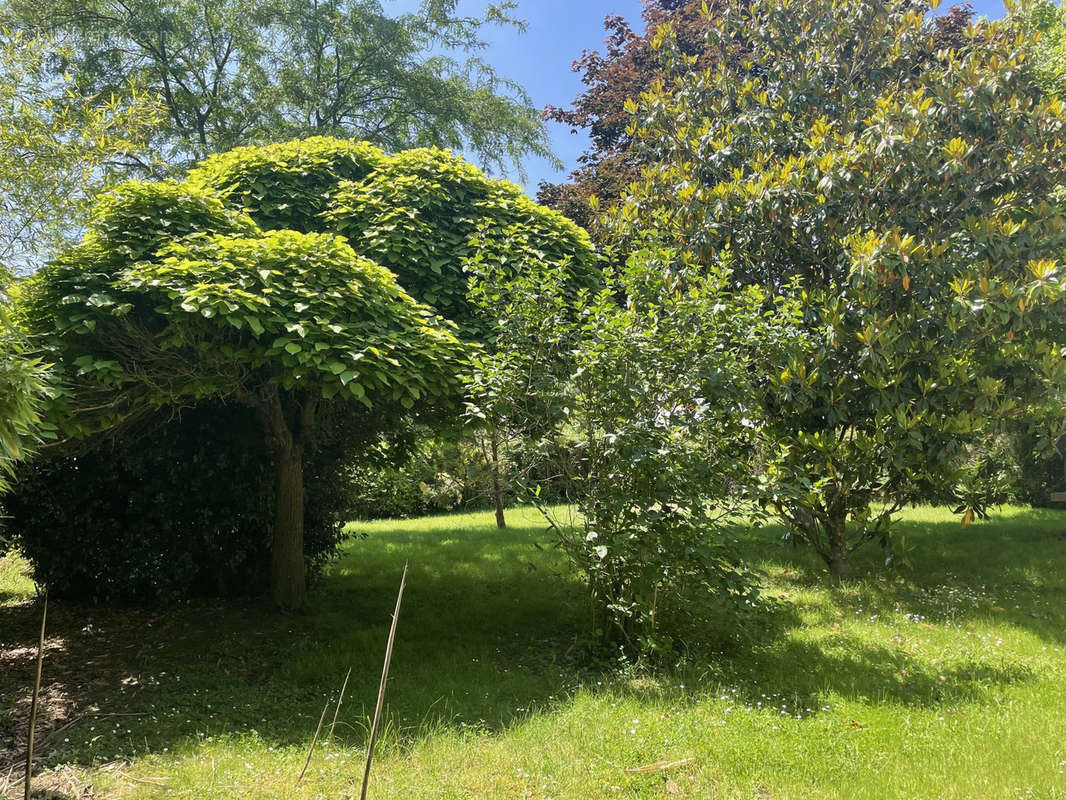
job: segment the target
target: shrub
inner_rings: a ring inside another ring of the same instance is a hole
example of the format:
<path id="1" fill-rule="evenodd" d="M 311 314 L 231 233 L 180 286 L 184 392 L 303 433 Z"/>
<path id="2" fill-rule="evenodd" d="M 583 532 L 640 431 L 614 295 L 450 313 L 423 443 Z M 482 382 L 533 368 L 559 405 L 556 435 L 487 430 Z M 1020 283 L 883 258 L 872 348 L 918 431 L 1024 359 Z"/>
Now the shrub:
<path id="1" fill-rule="evenodd" d="M 567 459 L 555 463 L 581 516 L 576 529 L 544 507 L 560 545 L 585 576 L 601 638 L 633 657 L 659 657 L 695 640 L 711 627 L 727 626 L 758 597 L 754 578 L 740 562 L 735 545 L 735 515 L 752 511 L 743 494 L 763 444 L 754 414 L 757 384 L 769 350 L 780 346 L 796 321 L 784 304 L 773 315 L 763 312 L 764 295 L 758 290 L 731 291 L 729 271 L 694 272 L 674 252 L 641 251 L 632 256 L 623 275 L 599 293 L 567 300 L 565 270 L 556 270 L 554 280 L 522 278 L 484 296 L 509 297 L 497 352 L 482 356 L 476 364 L 472 408 L 512 428 L 538 434 L 534 450 L 551 458 L 563 440 Z M 534 387 L 534 396 L 515 403 L 513 388 L 519 384 Z"/>
<path id="2" fill-rule="evenodd" d="M 94 602 L 126 602 L 144 605 L 169 605 L 198 596 L 258 595 L 268 588 L 275 480 L 269 448 L 256 434 L 259 423 L 240 408 L 209 403 L 182 412 L 178 417 L 154 416 L 118 440 L 100 437 L 77 449 L 38 459 L 25 466 L 4 505 L 12 540 L 33 564 L 35 579 L 57 596 Z M 343 538 L 342 526 L 348 519 L 347 497 L 339 490 L 338 477 L 349 446 L 359 447 L 361 435 L 326 424 L 331 433 L 307 456 L 305 552 L 311 577 L 323 567 Z"/>

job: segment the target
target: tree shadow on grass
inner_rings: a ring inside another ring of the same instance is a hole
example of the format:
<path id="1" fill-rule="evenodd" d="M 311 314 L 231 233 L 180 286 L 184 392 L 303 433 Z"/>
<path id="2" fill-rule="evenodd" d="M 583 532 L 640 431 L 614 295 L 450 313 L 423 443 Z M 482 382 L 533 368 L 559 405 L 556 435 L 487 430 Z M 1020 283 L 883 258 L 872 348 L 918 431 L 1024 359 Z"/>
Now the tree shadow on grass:
<path id="1" fill-rule="evenodd" d="M 1031 681 L 1034 675 L 1027 665 L 976 661 L 938 666 L 898 648 L 875 645 L 841 634 L 831 642 L 785 638 L 747 654 L 743 661 L 723 665 L 716 677 L 718 687 L 725 690 L 723 697 L 750 707 L 778 711 L 789 716 L 807 717 L 820 713 L 831 696 L 874 705 L 953 709 L 986 699 L 990 692 Z"/>
<path id="2" fill-rule="evenodd" d="M 387 628 L 403 563 L 411 564 L 387 697 L 391 722 L 402 737 L 439 727 L 500 731 L 584 688 L 629 691 L 627 682 L 578 658 L 575 644 L 588 628 L 583 590 L 558 551 L 533 546 L 547 541 L 540 525 L 498 531 L 480 523 L 452 529 L 446 519 L 435 527 L 394 525 L 388 532 L 352 542 L 313 592 L 312 606 L 304 615 L 277 615 L 261 602 L 202 602 L 174 610 L 157 612 L 87 607 L 57 602 L 50 604 L 41 749 L 49 763 L 92 764 L 164 750 L 193 749 L 201 736 L 251 736 L 274 745 L 307 745 L 325 704 L 335 698 L 348 669 L 353 668 L 336 735 L 339 744 L 361 745 L 376 692 Z M 782 703 L 795 713 L 816 713 L 825 694 L 910 706 L 950 706 L 979 700 L 987 690 L 1029 680 L 1025 668 L 971 662 L 940 670 L 897 647 L 878 646 L 843 635 L 813 640 L 787 635 L 800 624 L 796 610 L 785 603 L 765 619 L 760 643 L 740 642 L 686 670 L 687 691 L 670 689 L 676 682 L 662 679 L 656 689 L 678 702 L 729 685 L 739 701 L 752 705 Z M 808 554 L 778 547 L 769 531 L 749 543 L 768 571 L 794 588 L 828 587 L 835 602 L 921 614 L 935 612 L 937 599 L 925 590 L 946 583 L 992 587 L 991 600 L 1000 601 L 1008 584 L 1051 600 L 1062 597 L 1063 561 L 1053 559 L 1055 545 L 1020 541 L 1042 531 L 1040 517 L 1027 518 L 1021 532 L 959 536 L 948 524 L 921 525 L 910 533 L 920 540 L 912 572 L 886 578 L 873 571 L 876 549 L 859 568 L 867 577 L 849 586 L 835 586 Z M 0 772 L 21 757 L 40 610 L 37 602 L 0 607 Z M 1011 608 L 1003 611 L 1004 620 L 1061 642 L 1062 612 L 1047 623 Z M 958 613 L 984 617 L 988 611 L 983 601 Z M 998 555 L 994 566 L 982 566 L 993 551 Z"/>
<path id="3" fill-rule="evenodd" d="M 1066 644 L 1066 512 L 1039 509 L 1023 512 L 1009 510 L 963 529 L 957 520 L 903 520 L 895 525 L 893 536 L 903 552 L 895 565 L 885 564 L 887 553 L 876 543 L 869 543 L 853 557 L 854 577 L 842 582 L 832 579 L 825 566 L 812 552 L 783 541 L 784 529 L 771 525 L 747 537 L 746 556 L 773 576 L 777 583 L 798 591 L 817 587 L 827 591 L 832 602 L 822 610 L 826 623 L 837 608 L 867 615 L 908 614 L 914 622 L 1009 625 L 1030 632 L 1050 644 Z"/>

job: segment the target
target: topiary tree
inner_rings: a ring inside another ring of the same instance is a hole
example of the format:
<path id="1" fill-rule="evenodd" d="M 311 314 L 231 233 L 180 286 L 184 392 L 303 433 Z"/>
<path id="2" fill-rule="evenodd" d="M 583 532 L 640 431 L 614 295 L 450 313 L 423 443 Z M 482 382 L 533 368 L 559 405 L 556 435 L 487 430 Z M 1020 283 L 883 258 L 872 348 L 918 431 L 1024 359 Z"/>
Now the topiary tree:
<path id="1" fill-rule="evenodd" d="M 271 583 L 274 600 L 284 608 L 300 607 L 305 596 L 303 454 L 314 435 L 321 404 L 342 401 L 373 411 L 396 403 L 405 408 L 441 398 L 454 391 L 463 348 L 443 322 L 404 293 L 388 271 L 355 254 L 347 244 L 333 235 L 277 231 L 259 233 L 249 218 L 223 210 L 220 200 L 182 184 L 133 184 L 119 188 L 97 216 L 87 241 L 40 274 L 31 303 L 38 330 L 52 330 L 52 346 L 68 380 L 63 426 L 74 435 L 122 423 L 158 408 L 217 398 L 245 405 L 257 415 L 275 460 L 276 486 Z M 103 414 L 88 404 L 100 393 L 110 398 Z"/>
<path id="2" fill-rule="evenodd" d="M 768 477 L 768 496 L 798 538 L 816 549 L 836 575 L 847 574 L 851 553 L 866 540 L 886 537 L 893 512 L 921 496 L 922 487 L 951 485 L 971 439 L 996 432 L 1042 405 L 1047 390 L 1063 383 L 1063 271 L 1059 261 L 1066 234 L 1053 194 L 1066 176 L 1066 116 L 1062 102 L 1043 91 L 1033 72 L 1028 24 L 1020 16 L 972 25 L 957 42 L 939 43 L 925 3 L 910 0 L 870 3 L 857 0 L 746 0 L 719 4 L 708 22 L 707 48 L 717 51 L 708 70 L 687 72 L 688 59 L 675 51 L 676 77 L 642 96 L 633 130 L 658 166 L 609 219 L 615 235 L 626 241 L 668 243 L 706 266 L 731 265 L 736 282 L 763 285 L 771 294 L 795 296 L 803 305 L 804 346 L 766 375 L 765 416 L 781 459 Z M 669 51 L 669 29 L 659 29 L 659 45 Z M 980 508 L 963 509 L 966 524 Z"/>
<path id="3" fill-rule="evenodd" d="M 535 205 L 506 183 L 491 181 L 445 150 L 386 156 L 366 144 L 318 138 L 216 156 L 193 170 L 187 182 L 126 183 L 100 201 L 85 239 L 33 279 L 24 310 L 63 379 L 50 408 L 67 438 L 82 439 L 143 429 L 166 410 L 205 404 L 239 405 L 255 414 L 268 446 L 275 473 L 272 555 L 273 595 L 280 605 L 294 607 L 303 603 L 304 470 L 316 429 L 357 448 L 367 445 L 367 435 L 449 406 L 460 397 L 462 365 L 480 327 L 462 311 L 467 275 L 462 265 L 480 254 L 494 254 L 477 269 L 535 269 L 540 251 L 574 250 L 576 264 L 592 263 L 586 237 L 561 216 Z M 405 286 L 464 323 L 465 344 L 456 337 L 454 328 L 404 291 L 391 271 L 368 259 L 387 254 Z M 458 173 L 464 177 L 430 199 L 419 194 L 433 174 Z M 345 202 L 363 185 L 372 189 L 361 218 L 350 212 Z M 530 231 L 522 253 L 505 251 L 515 243 L 501 234 L 505 228 Z M 407 197 L 378 191 L 390 183 L 412 188 Z"/>

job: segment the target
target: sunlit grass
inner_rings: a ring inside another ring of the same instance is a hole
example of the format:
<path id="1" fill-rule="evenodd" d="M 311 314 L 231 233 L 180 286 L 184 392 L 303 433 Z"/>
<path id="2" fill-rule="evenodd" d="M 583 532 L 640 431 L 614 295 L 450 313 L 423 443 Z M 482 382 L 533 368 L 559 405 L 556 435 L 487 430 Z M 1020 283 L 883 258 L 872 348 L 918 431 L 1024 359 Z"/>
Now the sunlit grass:
<path id="1" fill-rule="evenodd" d="M 725 640 L 714 654 L 691 654 L 681 669 L 649 676 L 589 663 L 579 642 L 588 618 L 580 586 L 534 511 L 511 511 L 507 531 L 496 530 L 490 513 L 354 525 L 357 535 L 313 591 L 310 611 L 280 618 L 259 604 L 202 604 L 167 615 L 56 606 L 46 680 L 59 681 L 72 717 L 90 710 L 143 716 L 85 717 L 48 742 L 50 763 L 104 797 L 342 798 L 358 794 L 367 717 L 372 707 L 392 602 L 404 562 L 411 567 L 389 687 L 387 725 L 372 777 L 373 798 L 659 798 L 1066 798 L 1066 514 L 1009 509 L 964 530 L 946 511 L 922 508 L 904 514 L 908 566 L 887 570 L 876 546 L 857 559 L 857 580 L 837 585 L 810 554 L 792 549 L 773 528 L 752 534 L 745 550 L 783 606 L 746 640 Z M 16 567 L 0 570 L 0 637 L 8 648 L 31 644 L 36 616 Z M 334 740 L 317 752 L 302 785 L 294 785 L 324 703 L 335 696 L 349 666 L 354 668 Z M 1 684 L 6 709 L 29 684 L 31 659 L 21 655 Z M 633 772 L 636 767 L 682 761 L 661 771 Z"/>
<path id="2" fill-rule="evenodd" d="M 24 560 L 19 557 L 17 553 L 12 552 L 0 556 L 0 604 L 8 604 L 28 600 L 35 595 L 35 589 L 28 566 Z"/>

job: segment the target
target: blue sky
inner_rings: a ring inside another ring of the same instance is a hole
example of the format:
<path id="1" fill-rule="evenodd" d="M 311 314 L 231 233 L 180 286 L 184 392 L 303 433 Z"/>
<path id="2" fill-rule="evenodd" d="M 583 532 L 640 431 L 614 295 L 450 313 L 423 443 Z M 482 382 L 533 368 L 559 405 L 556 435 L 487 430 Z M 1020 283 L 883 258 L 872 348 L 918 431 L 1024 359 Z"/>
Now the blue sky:
<path id="1" fill-rule="evenodd" d="M 579 76 L 570 70 L 571 63 L 585 50 L 601 49 L 606 35 L 602 24 L 607 15 L 622 15 L 637 30 L 642 29 L 641 0 L 519 0 L 518 15 L 527 21 L 529 27 L 524 34 L 511 30 L 496 30 L 489 35 L 490 47 L 481 56 L 501 74 L 517 81 L 526 88 L 538 109 L 548 104 L 567 107 L 582 87 Z M 560 181 L 576 166 L 578 157 L 587 147 L 587 138 L 582 134 L 572 135 L 567 126 L 549 122 L 554 153 L 567 165 L 561 170 L 556 170 L 543 159 L 528 158 L 523 165 L 528 180 L 522 181 L 517 172 L 504 176 L 524 185 L 534 195 L 539 180 Z M 1002 0 L 973 0 L 971 4 L 978 14 L 997 18 L 1004 13 Z M 459 0 L 459 13 L 476 14 L 486 6 L 485 0 Z M 952 4 L 952 0 L 943 0 L 941 8 L 945 9 Z"/>

